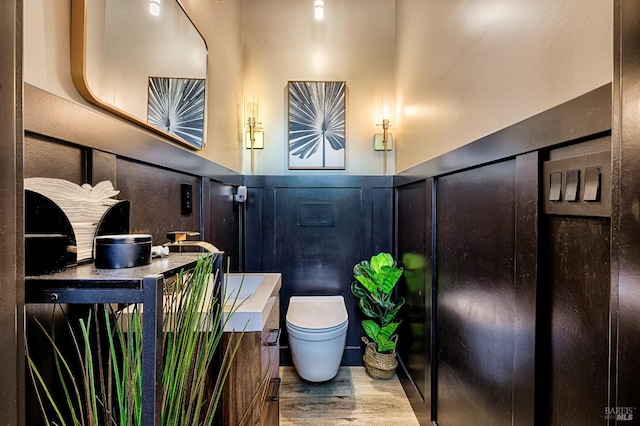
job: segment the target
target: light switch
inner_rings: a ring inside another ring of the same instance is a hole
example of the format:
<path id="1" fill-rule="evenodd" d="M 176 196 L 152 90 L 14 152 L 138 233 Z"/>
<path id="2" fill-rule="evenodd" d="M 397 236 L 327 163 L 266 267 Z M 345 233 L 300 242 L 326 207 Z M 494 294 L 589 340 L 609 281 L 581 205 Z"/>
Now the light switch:
<path id="1" fill-rule="evenodd" d="M 561 201 L 562 181 L 562 172 L 550 172 L 549 182 L 550 186 L 549 195 L 549 201 L 557 202 Z"/>
<path id="2" fill-rule="evenodd" d="M 579 201 L 580 179 L 580 169 L 572 169 L 566 171 L 566 180 L 565 197 L 565 201 L 572 202 Z"/>
<path id="3" fill-rule="evenodd" d="M 591 202 L 600 201 L 601 172 L 600 166 L 593 166 L 585 168 L 585 179 L 584 200 Z"/>
<path id="4" fill-rule="evenodd" d="M 181 215 L 191 215 L 193 206 L 193 190 L 191 184 L 181 184 Z"/>

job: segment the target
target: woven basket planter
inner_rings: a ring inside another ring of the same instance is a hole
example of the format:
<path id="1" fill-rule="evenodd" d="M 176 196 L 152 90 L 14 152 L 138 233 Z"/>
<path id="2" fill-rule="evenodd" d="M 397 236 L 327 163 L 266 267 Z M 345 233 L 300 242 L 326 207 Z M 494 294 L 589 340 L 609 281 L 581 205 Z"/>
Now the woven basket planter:
<path id="1" fill-rule="evenodd" d="M 396 358 L 396 351 L 394 350 L 389 353 L 381 353 L 377 351 L 375 342 L 369 341 L 366 337 L 362 337 L 362 341 L 366 344 L 365 353 L 363 359 L 366 371 L 373 379 L 389 379 L 394 376 L 396 368 L 398 364 Z"/>

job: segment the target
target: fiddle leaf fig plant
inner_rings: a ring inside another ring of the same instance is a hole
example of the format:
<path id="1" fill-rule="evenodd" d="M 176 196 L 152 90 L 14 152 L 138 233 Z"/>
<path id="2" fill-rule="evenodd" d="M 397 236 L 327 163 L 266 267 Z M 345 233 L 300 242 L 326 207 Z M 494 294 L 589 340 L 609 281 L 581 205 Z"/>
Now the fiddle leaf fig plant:
<path id="1" fill-rule="evenodd" d="M 385 353 L 393 351 L 396 347 L 397 336 L 396 331 L 400 323 L 397 316 L 405 301 L 402 297 L 397 300 L 393 301 L 393 292 L 403 273 L 403 269 L 398 267 L 396 262 L 390 254 L 385 252 L 372 256 L 370 260 L 363 260 L 354 266 L 353 273 L 355 280 L 351 286 L 351 291 L 359 300 L 359 308 L 366 317 L 361 323 L 366 335 L 376 344 L 378 352 Z"/>

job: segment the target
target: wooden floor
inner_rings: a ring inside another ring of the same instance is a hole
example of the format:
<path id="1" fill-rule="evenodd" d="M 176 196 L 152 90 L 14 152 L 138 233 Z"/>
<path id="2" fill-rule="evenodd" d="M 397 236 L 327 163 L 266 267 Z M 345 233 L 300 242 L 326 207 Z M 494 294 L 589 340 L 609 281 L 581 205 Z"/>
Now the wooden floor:
<path id="1" fill-rule="evenodd" d="M 322 383 L 313 383 L 302 380 L 296 373 L 294 367 L 281 367 L 280 414 L 280 425 L 313 425 L 320 426 L 329 425 L 406 426 L 419 425 L 397 376 L 387 380 L 374 380 L 366 374 L 364 367 L 341 367 L 336 377 L 330 381 Z"/>

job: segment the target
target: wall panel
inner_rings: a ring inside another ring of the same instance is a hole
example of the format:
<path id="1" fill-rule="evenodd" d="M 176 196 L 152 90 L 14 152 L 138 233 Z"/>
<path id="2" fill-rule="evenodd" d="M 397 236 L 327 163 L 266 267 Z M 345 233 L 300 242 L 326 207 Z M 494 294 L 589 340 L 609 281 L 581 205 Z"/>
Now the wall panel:
<path id="1" fill-rule="evenodd" d="M 24 326 L 24 291 L 23 210 L 24 206 L 23 185 L 23 167 L 22 64 L 23 28 L 22 12 L 23 8 L 22 0 L 9 0 L 0 3 L 0 91 L 0 194 L 0 279 L 0 344 L 2 348 L 0 356 L 0 418 L 6 426 L 16 426 L 25 424 L 24 371 L 25 366 L 23 353 L 24 337 L 21 331 Z"/>
<path id="2" fill-rule="evenodd" d="M 44 177 L 62 179 L 81 185 L 88 181 L 86 175 L 86 157 L 85 152 L 81 147 L 63 144 L 36 137 L 25 137 L 24 156 L 24 178 L 37 177 Z"/>
<path id="3" fill-rule="evenodd" d="M 361 247 L 360 238 L 362 231 L 360 218 L 362 213 L 360 202 L 360 190 L 353 188 L 344 189 L 324 188 L 276 189 L 275 218 L 275 231 L 276 239 L 273 252 L 275 270 L 282 273 L 283 285 L 281 291 L 283 316 L 288 308 L 288 299 L 295 295 L 342 295 L 345 299 L 350 320 L 346 345 L 359 348 L 361 335 L 356 302 L 350 291 L 353 265 L 360 260 Z M 314 209 L 329 214 L 326 222 L 314 222 L 314 218 L 304 217 L 314 213 Z M 288 342 L 285 337 L 282 343 Z M 281 324 L 285 323 L 283 317 Z"/>
<path id="4" fill-rule="evenodd" d="M 515 160 L 510 160 L 442 177 L 437 180 L 437 247 L 438 269 L 437 359 L 438 367 L 437 420 L 442 425 L 457 425 L 468 424 L 494 426 L 512 424 L 515 290 L 514 285 L 515 216 Z"/>
<path id="5" fill-rule="evenodd" d="M 230 263 L 230 271 L 239 271 L 240 259 L 240 213 L 243 206 L 233 202 L 234 187 L 214 181 L 210 181 L 209 188 L 210 199 L 209 200 L 209 218 L 205 216 L 204 220 L 208 221 L 210 231 L 205 233 L 205 240 L 210 242 L 224 252 Z"/>
<path id="6" fill-rule="evenodd" d="M 538 334 L 537 383 L 540 390 L 537 401 L 536 421 L 541 424 L 584 425 L 603 425 L 608 394 L 608 353 L 610 270 L 609 249 L 610 227 L 608 218 L 599 218 L 560 216 L 547 216 L 544 221 L 544 241 L 541 251 L 541 272 L 538 313 L 540 328 Z"/>
<path id="7" fill-rule="evenodd" d="M 432 300 L 433 289 L 432 273 L 432 178 L 397 188 L 397 246 L 398 258 L 404 270 L 404 277 L 399 286 L 398 294 L 406 299 L 407 304 L 404 309 L 403 320 L 400 331 L 399 349 L 400 357 L 413 384 L 419 392 L 419 401 L 412 401 L 418 416 L 425 421 L 431 418 L 432 377 L 432 360 L 431 356 L 432 346 L 432 315 L 433 311 Z"/>
<path id="8" fill-rule="evenodd" d="M 362 365 L 362 357 L 360 337 L 364 334 L 360 325 L 360 313 L 355 299 L 350 292 L 353 267 L 357 262 L 381 251 L 392 252 L 393 209 L 391 179 L 387 178 L 339 177 L 246 177 L 250 195 L 246 211 L 245 228 L 246 251 L 246 272 L 282 272 L 281 307 L 281 325 L 284 327 L 289 298 L 294 295 L 344 295 L 350 320 L 343 363 L 349 365 Z M 291 364 L 286 333 L 283 329 L 282 342 L 284 346 L 281 359 L 284 364 Z"/>
<path id="9" fill-rule="evenodd" d="M 152 166 L 123 159 L 119 159 L 117 165 L 117 188 L 121 191 L 118 197 L 131 201 L 130 222 L 131 232 L 150 234 L 155 245 L 164 243 L 168 241 L 166 234 L 170 231 L 200 231 L 200 186 L 198 177 L 177 172 L 165 170 Z M 193 191 L 193 211 L 191 215 L 182 215 L 180 202 L 181 198 L 180 190 L 183 183 L 191 184 Z"/>
<path id="10" fill-rule="evenodd" d="M 614 17 L 616 38 L 614 58 L 614 125 L 613 160 L 613 186 L 615 190 L 612 211 L 618 213 L 617 220 L 612 221 L 612 309 L 612 332 L 615 344 L 615 365 L 611 365 L 613 395 L 609 407 L 632 412 L 634 423 L 640 423 L 640 344 L 640 249 L 640 213 L 637 206 L 640 195 L 640 142 L 640 127 L 638 123 L 638 104 L 640 97 L 640 46 L 638 34 L 638 23 L 640 19 L 640 2 L 636 0 L 616 0 Z"/>

